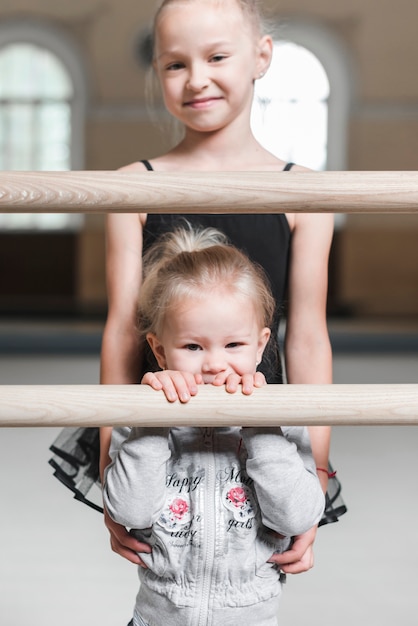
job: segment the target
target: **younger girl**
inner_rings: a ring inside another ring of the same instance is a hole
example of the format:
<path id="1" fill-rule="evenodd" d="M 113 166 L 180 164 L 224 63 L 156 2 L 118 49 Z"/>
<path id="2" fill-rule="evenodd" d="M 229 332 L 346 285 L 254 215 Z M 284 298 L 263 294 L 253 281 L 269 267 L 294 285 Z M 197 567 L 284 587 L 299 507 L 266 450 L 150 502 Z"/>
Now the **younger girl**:
<path id="1" fill-rule="evenodd" d="M 273 554 L 288 549 L 292 536 L 305 532 L 320 520 L 324 506 L 324 497 L 316 473 L 306 429 L 298 427 L 278 428 L 236 427 L 210 428 L 189 427 L 155 428 L 135 428 L 121 445 L 116 430 L 112 440 L 113 463 L 105 470 L 104 501 L 108 512 L 115 521 L 131 529 L 131 534 L 152 547 L 152 553 L 141 556 L 147 568 L 140 568 L 141 584 L 132 621 L 134 626 L 205 626 L 254 624 L 270 626 L 276 625 L 281 572 L 268 561 Z M 171 401 L 188 390 L 194 396 L 200 384 L 224 385 L 233 392 L 242 383 L 243 392 L 249 394 L 264 381 L 255 370 L 269 341 L 275 302 L 261 272 L 238 250 L 225 244 L 222 235 L 208 229 L 194 234 L 192 230 L 172 233 L 154 248 L 145 267 L 145 276 L 140 292 L 139 320 L 142 337 L 146 338 L 162 371 L 144 375 L 143 383 L 162 390 Z"/>

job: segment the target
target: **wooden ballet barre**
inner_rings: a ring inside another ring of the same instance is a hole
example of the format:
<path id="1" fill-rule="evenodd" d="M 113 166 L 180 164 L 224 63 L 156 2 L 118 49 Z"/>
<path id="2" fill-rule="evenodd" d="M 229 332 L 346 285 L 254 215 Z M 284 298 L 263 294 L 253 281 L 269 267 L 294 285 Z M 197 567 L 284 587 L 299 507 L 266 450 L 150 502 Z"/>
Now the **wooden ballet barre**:
<path id="1" fill-rule="evenodd" d="M 27 172 L 5 171 L 0 173 L 0 213 L 77 213 L 84 212 L 95 213 L 122 212 L 201 213 L 302 212 L 365 213 L 418 213 L 418 172 L 261 172 L 190 172 L 184 173 L 96 171 L 68 172 Z"/>
<path id="2" fill-rule="evenodd" d="M 293 385 L 267 385 L 254 391 L 251 396 L 244 396 L 240 393 L 228 394 L 223 387 L 219 388 L 207 385 L 200 387 L 197 395 L 188 404 L 168 403 L 163 394 L 143 385 L 14 385 L 0 386 L 0 427 L 102 426 L 106 425 L 169 426 L 215 426 L 240 425 L 244 426 L 311 425 L 418 425 L 418 384 L 367 384 Z"/>

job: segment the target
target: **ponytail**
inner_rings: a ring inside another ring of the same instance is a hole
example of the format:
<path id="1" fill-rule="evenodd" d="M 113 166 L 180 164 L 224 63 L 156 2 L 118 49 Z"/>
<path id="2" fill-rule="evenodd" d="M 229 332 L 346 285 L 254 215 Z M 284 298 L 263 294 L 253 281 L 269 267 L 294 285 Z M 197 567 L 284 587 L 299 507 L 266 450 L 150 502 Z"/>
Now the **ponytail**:
<path id="1" fill-rule="evenodd" d="M 190 298 L 197 299 L 205 296 L 211 291 L 223 289 L 228 293 L 236 294 L 253 304 L 260 327 L 271 326 L 275 304 L 263 270 L 251 262 L 242 252 L 229 244 L 226 237 L 217 229 L 193 229 L 187 221 L 185 226 L 165 235 L 152 247 L 144 257 L 144 276 L 139 296 L 138 317 L 139 330 L 143 338 L 149 333 L 161 334 L 166 313 L 181 302 Z"/>

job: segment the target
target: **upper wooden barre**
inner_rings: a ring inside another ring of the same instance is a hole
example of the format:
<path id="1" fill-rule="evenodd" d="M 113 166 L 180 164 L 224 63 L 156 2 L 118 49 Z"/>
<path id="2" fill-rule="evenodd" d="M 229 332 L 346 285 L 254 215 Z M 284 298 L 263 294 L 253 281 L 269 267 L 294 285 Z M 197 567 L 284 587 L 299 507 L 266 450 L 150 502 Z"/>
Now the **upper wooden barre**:
<path id="1" fill-rule="evenodd" d="M 90 212 L 94 213 L 125 212 L 205 213 L 296 212 L 368 213 L 418 213 L 418 172 L 186 172 L 167 173 L 157 172 L 84 171 L 80 172 L 26 172 L 6 171 L 0 173 L 0 213 L 73 213 Z"/>
<path id="2" fill-rule="evenodd" d="M 268 385 L 254 391 L 251 396 L 244 396 L 240 393 L 228 394 L 223 387 L 219 388 L 208 385 L 200 387 L 198 393 L 188 404 L 168 403 L 162 393 L 141 385 L 16 385 L 0 386 L 0 427 L 105 426 L 219 426 L 236 425 L 247 426 L 308 425 L 418 425 L 418 384 L 304 385 L 287 385 Z"/>

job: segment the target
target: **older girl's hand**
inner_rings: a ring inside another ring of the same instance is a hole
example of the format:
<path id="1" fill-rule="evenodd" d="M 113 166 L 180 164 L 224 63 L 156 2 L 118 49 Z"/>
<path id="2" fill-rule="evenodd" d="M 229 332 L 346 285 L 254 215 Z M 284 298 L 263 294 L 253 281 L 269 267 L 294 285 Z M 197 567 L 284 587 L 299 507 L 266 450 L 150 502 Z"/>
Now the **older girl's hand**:
<path id="1" fill-rule="evenodd" d="M 305 572 L 312 568 L 314 563 L 313 545 L 316 537 L 317 527 L 314 527 L 302 535 L 296 536 L 290 549 L 280 554 L 274 554 L 269 561 L 269 562 L 277 564 L 283 572 L 291 574 L 296 574 Z"/>
<path id="2" fill-rule="evenodd" d="M 139 542 L 138 540 L 131 536 L 125 527 L 115 522 L 104 509 L 104 518 L 105 524 L 109 531 L 110 535 L 110 542 L 113 551 L 129 561 L 144 568 L 147 567 L 139 556 L 139 553 L 151 553 L 151 547 L 147 544 Z"/>
<path id="3" fill-rule="evenodd" d="M 196 395 L 198 391 L 198 385 L 203 383 L 201 375 L 194 375 L 186 372 L 170 370 L 165 370 L 156 372 L 149 372 L 144 375 L 140 383 L 151 386 L 156 391 L 163 391 L 166 397 L 169 402 L 174 402 L 178 400 L 183 403 L 187 403 L 191 397 Z"/>

